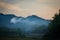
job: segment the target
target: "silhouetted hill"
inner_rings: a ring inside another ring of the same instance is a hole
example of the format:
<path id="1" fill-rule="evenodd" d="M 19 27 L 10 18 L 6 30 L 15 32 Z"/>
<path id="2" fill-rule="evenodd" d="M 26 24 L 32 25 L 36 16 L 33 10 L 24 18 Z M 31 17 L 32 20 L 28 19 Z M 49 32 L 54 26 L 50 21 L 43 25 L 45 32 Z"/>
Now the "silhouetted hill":
<path id="1" fill-rule="evenodd" d="M 35 30 L 36 28 L 42 28 L 42 30 L 39 30 L 39 32 L 38 33 L 43 33 L 46 32 L 48 30 L 48 25 L 50 23 L 50 20 L 46 20 L 46 19 L 41 18 L 35 15 L 29 16 L 25 18 L 20 16 L 20 17 L 18 17 L 12 14 L 2 14 L 2 13 L 0 13 L 0 27 L 3 27 L 3 26 L 9 28 L 9 29 L 17 29 L 17 28 L 20 28 L 21 29 L 22 33 L 26 34 L 25 33 L 28 33 L 28 34 L 31 33 L 32 34 L 33 33 L 32 31 Z M 34 33 L 36 33 L 38 29 Z M 45 31 L 43 31 L 44 29 Z M 43 31 L 43 32 L 42 31 Z"/>

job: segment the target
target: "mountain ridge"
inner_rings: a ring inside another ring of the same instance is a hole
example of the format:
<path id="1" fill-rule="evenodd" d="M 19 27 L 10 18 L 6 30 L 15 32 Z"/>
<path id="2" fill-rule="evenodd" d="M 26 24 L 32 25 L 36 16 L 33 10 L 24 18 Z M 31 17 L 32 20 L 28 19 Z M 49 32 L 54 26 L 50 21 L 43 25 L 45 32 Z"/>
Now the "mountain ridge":
<path id="1" fill-rule="evenodd" d="M 4 26 L 3 25 L 9 28 L 22 28 L 20 29 L 26 32 L 29 32 L 33 30 L 37 27 L 43 26 L 43 24 L 46 28 L 50 22 L 50 20 L 47 21 L 47 20 L 39 17 L 35 15 L 25 17 L 25 18 L 20 16 L 19 18 L 18 16 L 11 14 L 4 14 L 0 13 L 0 20 L 1 18 L 0 22 L 0 26 Z"/>

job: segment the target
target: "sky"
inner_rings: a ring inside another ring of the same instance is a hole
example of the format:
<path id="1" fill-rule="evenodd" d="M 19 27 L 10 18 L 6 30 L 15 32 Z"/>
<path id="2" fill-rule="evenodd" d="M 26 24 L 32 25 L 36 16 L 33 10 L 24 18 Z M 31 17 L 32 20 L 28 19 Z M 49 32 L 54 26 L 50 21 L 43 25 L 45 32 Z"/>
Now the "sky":
<path id="1" fill-rule="evenodd" d="M 19 16 L 23 16 L 24 17 L 32 15 L 36 15 L 45 19 L 52 19 L 52 17 L 53 17 L 55 13 L 57 13 L 60 8 L 60 0 L 0 0 L 0 12 L 6 14 L 13 14 Z"/>

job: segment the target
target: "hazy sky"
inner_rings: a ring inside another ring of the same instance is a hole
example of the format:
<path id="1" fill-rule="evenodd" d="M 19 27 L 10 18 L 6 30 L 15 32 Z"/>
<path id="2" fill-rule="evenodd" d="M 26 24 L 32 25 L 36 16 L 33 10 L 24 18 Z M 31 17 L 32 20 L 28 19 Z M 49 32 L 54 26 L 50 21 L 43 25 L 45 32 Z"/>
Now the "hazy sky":
<path id="1" fill-rule="evenodd" d="M 14 14 L 18 16 L 24 16 L 25 17 L 31 15 L 36 15 L 43 18 L 48 19 L 52 19 L 52 18 L 56 12 L 58 12 L 59 7 L 60 9 L 60 0 L 0 0 L 0 12 L 2 12 L 6 14 Z"/>

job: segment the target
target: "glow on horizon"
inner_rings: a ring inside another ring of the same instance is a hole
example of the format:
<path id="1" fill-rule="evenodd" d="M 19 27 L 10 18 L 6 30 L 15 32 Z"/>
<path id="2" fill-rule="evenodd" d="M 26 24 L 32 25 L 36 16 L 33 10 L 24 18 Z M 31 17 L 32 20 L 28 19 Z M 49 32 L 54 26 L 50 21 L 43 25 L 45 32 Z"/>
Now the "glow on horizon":
<path id="1" fill-rule="evenodd" d="M 36 15 L 43 18 L 48 19 L 52 19 L 52 18 L 57 11 L 58 13 L 58 11 L 60 7 L 59 3 L 60 5 L 60 0 L 21 0 L 23 1 L 19 0 L 15 0 L 9 1 L 11 0 L 4 0 L 6 1 L 2 0 L 0 2 L 0 12 L 6 13 L 7 14 L 12 13 L 10 14 L 14 14 L 18 16 L 22 16 L 25 17 L 31 15 Z"/>

